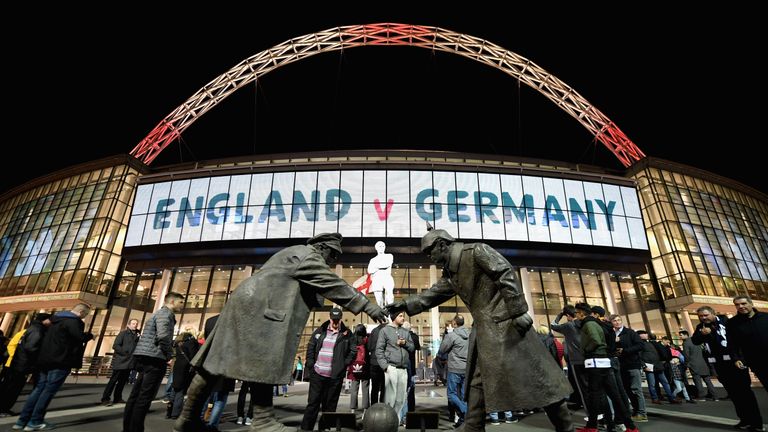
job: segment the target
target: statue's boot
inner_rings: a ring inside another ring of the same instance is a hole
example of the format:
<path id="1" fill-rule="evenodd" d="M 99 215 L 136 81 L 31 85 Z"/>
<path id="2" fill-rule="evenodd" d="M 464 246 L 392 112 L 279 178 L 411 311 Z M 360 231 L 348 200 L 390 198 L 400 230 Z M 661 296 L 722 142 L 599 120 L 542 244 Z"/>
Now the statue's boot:
<path id="1" fill-rule="evenodd" d="M 173 429 L 174 432 L 197 432 L 206 431 L 208 428 L 201 418 L 201 412 L 214 383 L 214 377 L 202 371 L 202 373 L 197 373 L 194 377 L 186 393 L 187 397 L 179 417 L 174 424 Z"/>
<path id="2" fill-rule="evenodd" d="M 571 414 L 564 399 L 562 401 L 551 404 L 545 407 L 544 409 L 550 421 L 558 432 L 573 432 L 574 430 L 573 424 L 571 418 Z"/>
<path id="3" fill-rule="evenodd" d="M 253 404 L 254 411 L 254 415 L 252 419 L 251 430 L 261 432 L 297 432 L 296 428 L 286 426 L 276 420 L 273 406 L 261 406 Z"/>

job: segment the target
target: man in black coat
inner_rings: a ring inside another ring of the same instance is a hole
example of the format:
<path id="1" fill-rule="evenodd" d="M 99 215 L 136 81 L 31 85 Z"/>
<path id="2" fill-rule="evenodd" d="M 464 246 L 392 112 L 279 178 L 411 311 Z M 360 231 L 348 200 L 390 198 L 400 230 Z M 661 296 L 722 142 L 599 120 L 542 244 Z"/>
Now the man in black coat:
<path id="1" fill-rule="evenodd" d="M 749 367 L 761 382 L 764 388 L 768 391 L 768 358 L 763 351 L 768 347 L 768 313 L 759 312 L 753 305 L 752 299 L 748 296 L 738 296 L 733 299 L 738 314 L 729 320 L 727 326 L 727 333 L 729 337 L 729 349 L 737 367 L 741 369 Z"/>
<path id="2" fill-rule="evenodd" d="M 336 412 L 342 385 L 348 366 L 355 359 L 357 352 L 356 337 L 341 321 L 342 311 L 338 308 L 333 308 L 330 313 L 330 320 L 325 322 L 313 332 L 308 343 L 306 357 L 306 372 L 309 378 L 309 388 L 307 405 L 301 425 L 301 431 L 313 431 L 321 406 L 323 412 Z"/>
<path id="3" fill-rule="evenodd" d="M 621 381 L 626 393 L 629 397 L 633 410 L 632 419 L 636 422 L 647 422 L 647 415 L 644 395 L 642 389 L 642 370 L 644 366 L 640 358 L 640 353 L 643 348 L 643 342 L 634 330 L 624 326 L 621 316 L 614 314 L 609 317 L 615 337 L 618 357 L 620 363 Z"/>
<path id="4" fill-rule="evenodd" d="M 694 344 L 704 344 L 705 357 L 709 363 L 713 364 L 719 380 L 723 385 L 730 397 L 740 421 L 735 427 L 755 432 L 763 430 L 763 422 L 756 398 L 751 388 L 751 380 L 747 369 L 738 367 L 733 359 L 729 344 L 731 340 L 727 331 L 728 325 L 726 318 L 716 315 L 714 310 L 708 306 L 702 306 L 696 310 L 700 321 L 691 338 Z"/>
<path id="5" fill-rule="evenodd" d="M 85 344 L 94 337 L 90 332 L 84 332 L 84 319 L 90 311 L 90 306 L 80 302 L 70 311 L 57 312 L 50 320 L 52 324 L 45 334 L 37 363 L 40 370 L 38 381 L 32 392 L 28 397 L 16 423 L 13 429 L 20 429 L 25 427 L 29 430 L 52 428 L 44 419 L 49 403 L 60 388 L 73 368 L 81 368 Z"/>
<path id="6" fill-rule="evenodd" d="M 0 417 L 4 414 L 14 415 L 10 410 L 16 402 L 26 382 L 28 375 L 36 372 L 36 364 L 46 329 L 51 323 L 49 319 L 52 314 L 44 313 L 37 313 L 32 320 L 20 339 L 10 365 L 4 369 L 5 375 L 0 386 Z"/>
<path id="7" fill-rule="evenodd" d="M 111 406 L 115 403 L 124 403 L 122 396 L 124 387 L 128 379 L 130 371 L 133 367 L 132 355 L 137 343 L 139 339 L 139 329 L 138 331 L 139 320 L 134 318 L 129 320 L 127 328 L 120 332 L 113 343 L 112 374 L 107 384 L 101 399 L 102 404 L 106 406 Z M 109 399 L 114 389 L 114 403 Z"/>
<path id="8" fill-rule="evenodd" d="M 379 402 L 383 402 L 385 393 L 384 376 L 384 372 L 379 365 L 376 356 L 376 346 L 381 329 L 387 325 L 383 323 L 372 330 L 367 342 L 366 347 L 368 351 L 370 360 L 371 389 L 370 390 L 370 404 L 373 405 Z"/>

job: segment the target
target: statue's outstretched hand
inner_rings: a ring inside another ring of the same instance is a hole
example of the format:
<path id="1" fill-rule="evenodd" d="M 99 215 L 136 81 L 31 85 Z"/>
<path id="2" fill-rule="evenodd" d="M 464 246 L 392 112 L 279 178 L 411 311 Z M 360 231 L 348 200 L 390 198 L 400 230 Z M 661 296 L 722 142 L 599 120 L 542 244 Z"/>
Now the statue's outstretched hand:
<path id="1" fill-rule="evenodd" d="M 374 320 L 380 323 L 383 323 L 387 321 L 387 315 L 386 311 L 374 303 L 369 301 L 364 308 L 363 311 Z"/>
<path id="2" fill-rule="evenodd" d="M 525 313 L 513 319 L 513 324 L 518 331 L 522 338 L 528 330 L 532 327 L 533 321 L 530 315 Z"/>
<path id="3" fill-rule="evenodd" d="M 389 316 L 394 312 L 402 312 L 406 311 L 406 304 L 404 300 L 398 300 L 396 301 L 385 306 L 384 305 L 384 309 L 388 316 Z"/>

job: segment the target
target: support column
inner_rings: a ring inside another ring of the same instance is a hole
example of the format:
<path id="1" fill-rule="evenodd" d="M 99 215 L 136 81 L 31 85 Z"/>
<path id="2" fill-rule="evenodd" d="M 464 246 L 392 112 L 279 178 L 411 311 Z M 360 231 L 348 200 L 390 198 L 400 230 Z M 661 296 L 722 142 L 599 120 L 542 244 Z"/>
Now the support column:
<path id="1" fill-rule="evenodd" d="M 520 278 L 522 287 L 526 302 L 528 305 L 528 313 L 531 317 L 535 325 L 538 326 L 534 310 L 534 302 L 533 302 L 531 286 L 527 268 L 522 266 L 519 270 Z"/>
<path id="2" fill-rule="evenodd" d="M 247 266 L 244 266 L 244 273 L 246 274 L 246 278 L 252 276 L 253 272 L 253 266 L 249 265 L 245 265 Z"/>
<path id="3" fill-rule="evenodd" d="M 6 312 L 3 317 L 2 321 L 0 324 L 0 328 L 6 336 L 7 337 L 11 337 L 14 335 L 8 335 L 8 333 L 12 319 L 13 319 L 14 313 L 12 312 Z"/>
<path id="4" fill-rule="evenodd" d="M 610 275 L 608 272 L 601 272 L 600 275 L 604 294 L 608 311 L 608 314 L 619 314 L 618 309 L 614 292 L 611 284 Z"/>
<path id="5" fill-rule="evenodd" d="M 431 352 L 433 357 L 437 354 L 440 344 L 440 332 L 441 328 L 439 314 L 439 306 L 430 309 L 430 323 L 432 347 Z M 429 283 L 430 287 L 435 284 L 438 280 L 437 268 L 434 264 L 429 266 Z"/>
<path id="6" fill-rule="evenodd" d="M 170 287 L 171 279 L 174 272 L 170 269 L 164 269 L 162 275 L 160 291 L 158 294 L 156 302 L 153 309 L 153 313 L 155 313 L 163 306 L 165 297 L 169 291 Z"/>
<path id="7" fill-rule="evenodd" d="M 680 316 L 682 317 L 684 328 L 688 331 L 689 335 L 693 335 L 695 327 L 692 323 L 689 312 L 684 309 L 680 311 Z"/>

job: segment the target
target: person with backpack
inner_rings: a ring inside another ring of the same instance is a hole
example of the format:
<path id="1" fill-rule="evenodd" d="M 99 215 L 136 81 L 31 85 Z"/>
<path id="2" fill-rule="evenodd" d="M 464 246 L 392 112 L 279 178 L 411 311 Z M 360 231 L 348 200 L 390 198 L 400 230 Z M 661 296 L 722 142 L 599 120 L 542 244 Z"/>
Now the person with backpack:
<path id="1" fill-rule="evenodd" d="M 4 377 L 0 387 L 0 417 L 15 415 L 11 410 L 19 396 L 29 375 L 36 372 L 36 362 L 46 330 L 51 324 L 49 313 L 36 313 L 30 323 L 28 328 L 17 333 L 12 339 L 17 341 L 16 347 L 6 365 Z"/>
<path id="2" fill-rule="evenodd" d="M 361 324 L 357 324 L 354 329 L 354 334 L 356 341 L 357 350 L 356 357 L 348 367 L 347 372 L 347 378 L 351 381 L 350 388 L 350 410 L 354 411 L 360 408 L 365 409 L 370 407 L 369 389 L 370 379 L 370 359 L 366 346 L 368 337 L 365 325 Z M 358 407 L 358 389 L 362 386 L 362 406 Z"/>

